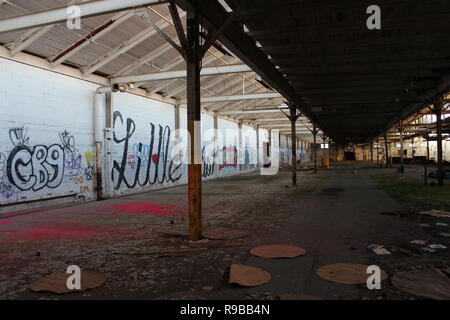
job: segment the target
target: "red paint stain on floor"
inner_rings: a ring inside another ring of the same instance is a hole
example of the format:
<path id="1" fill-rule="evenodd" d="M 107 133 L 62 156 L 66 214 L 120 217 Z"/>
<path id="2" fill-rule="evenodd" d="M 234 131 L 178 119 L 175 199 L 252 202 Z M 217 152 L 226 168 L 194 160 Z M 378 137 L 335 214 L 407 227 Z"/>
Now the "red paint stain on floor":
<path id="1" fill-rule="evenodd" d="M 68 238 L 72 239 L 77 238 L 82 238 L 92 236 L 99 236 L 104 234 L 97 230 L 90 228 L 61 227 L 59 226 L 38 226 L 24 229 L 16 230 L 11 230 L 12 237 L 16 240 L 21 239 L 36 239 L 40 238 L 59 239 L 64 239 Z"/>
<path id="2" fill-rule="evenodd" d="M 11 224 L 11 221 L 7 220 L 3 221 L 0 220 L 0 226 L 4 225 L 8 225 Z"/>
<path id="3" fill-rule="evenodd" d="M 19 216 L 34 213 L 41 212 L 45 212 L 46 210 L 50 210 L 50 208 L 35 208 L 37 209 L 24 210 L 15 212 L 0 214 L 0 217 L 4 218 L 9 217 L 7 218 L 12 217 Z"/>
<path id="4" fill-rule="evenodd" d="M 178 208 L 174 206 L 164 206 L 158 205 L 154 203 L 144 202 L 139 202 L 135 203 L 130 203 L 119 205 L 113 205 L 112 208 L 117 209 L 124 212 L 133 214 L 146 215 L 186 215 L 186 213 L 178 211 Z"/>

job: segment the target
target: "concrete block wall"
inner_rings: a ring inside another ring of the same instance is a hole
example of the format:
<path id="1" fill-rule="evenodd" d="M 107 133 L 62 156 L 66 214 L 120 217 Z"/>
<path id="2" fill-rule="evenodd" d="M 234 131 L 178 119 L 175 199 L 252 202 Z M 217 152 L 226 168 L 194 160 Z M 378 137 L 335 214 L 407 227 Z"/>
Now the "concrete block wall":
<path id="1" fill-rule="evenodd" d="M 102 84 L 65 75 L 0 57 L 0 213 L 29 208 L 31 203 L 38 207 L 40 203 L 72 202 L 80 196 L 87 201 L 97 199 L 97 180 L 101 183 L 102 197 L 108 198 L 174 186 L 187 183 L 187 165 L 177 162 L 186 157 L 185 139 L 176 141 L 177 109 L 179 113 L 179 128 L 187 128 L 187 112 L 184 108 L 131 93 L 112 93 L 109 97 L 105 94 L 99 98 L 96 91 Z M 203 113 L 202 122 L 203 180 L 254 171 L 264 162 L 265 148 L 271 139 L 272 146 L 279 141 L 268 130 L 256 128 Z M 218 128 L 217 147 L 210 145 L 215 138 L 212 129 Z M 94 102 L 99 100 L 102 106 L 100 118 Z M 272 152 L 270 161 L 277 162 L 278 153 Z M 97 176 L 97 166 L 101 167 L 101 182 Z M 177 151 L 174 159 L 173 148 Z M 97 151 L 101 158 L 97 160 Z"/>
<path id="2" fill-rule="evenodd" d="M 98 85 L 32 67 L 0 58 L 0 204 L 28 202 L 49 198 L 72 197 L 76 194 L 84 194 L 87 200 L 95 199 L 94 192 L 95 149 L 93 133 L 93 97 Z"/>
<path id="3" fill-rule="evenodd" d="M 280 163 L 287 164 L 291 165 L 292 161 L 292 140 L 290 135 L 280 134 Z M 297 163 L 304 163 L 310 161 L 308 151 L 310 147 L 309 143 L 300 139 L 297 139 L 297 147 L 296 149 Z"/>
<path id="4" fill-rule="evenodd" d="M 404 158 L 422 157 L 427 155 L 427 145 L 426 140 L 421 137 L 419 137 L 412 140 L 405 140 L 403 149 L 405 153 L 404 154 Z M 437 141 L 429 141 L 429 155 L 430 159 L 435 160 L 437 159 Z M 450 141 L 446 140 L 443 140 L 443 157 L 444 161 L 450 161 Z M 390 148 L 392 156 L 396 157 L 400 157 L 401 151 L 401 147 L 399 142 L 395 143 L 396 144 L 391 144 L 391 148 Z"/>

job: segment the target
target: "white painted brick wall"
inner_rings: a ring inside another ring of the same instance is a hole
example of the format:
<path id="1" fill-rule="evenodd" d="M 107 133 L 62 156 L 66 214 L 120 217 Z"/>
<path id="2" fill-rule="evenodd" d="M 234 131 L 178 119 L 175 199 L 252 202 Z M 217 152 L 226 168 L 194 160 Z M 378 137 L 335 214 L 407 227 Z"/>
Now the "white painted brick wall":
<path id="1" fill-rule="evenodd" d="M 82 193 L 88 200 L 94 198 L 92 163 L 95 159 L 95 148 L 93 140 L 93 111 L 92 107 L 93 95 L 97 85 L 53 73 L 0 58 L 0 152 L 0 204 L 6 204 L 58 197 Z"/>
<path id="2" fill-rule="evenodd" d="M 71 202 L 76 194 L 83 194 L 86 200 L 94 200 L 96 196 L 94 183 L 95 179 L 94 106 L 94 96 L 99 84 L 85 81 L 27 65 L 0 58 L 0 205 L 13 204 L 64 197 Z M 167 139 L 175 134 L 175 107 L 170 104 L 127 93 L 114 93 L 112 99 L 112 115 L 115 115 L 114 128 L 111 142 L 103 141 L 104 152 L 102 160 L 104 196 L 113 197 L 183 184 L 187 183 L 187 165 L 171 164 L 171 150 L 175 141 Z M 235 153 L 239 146 L 238 123 L 218 118 L 218 129 L 222 134 L 216 155 L 221 160 L 203 179 L 214 178 L 252 171 L 256 166 L 256 130 L 250 126 L 242 126 L 243 164 L 235 163 Z M 202 118 L 202 132 L 214 128 L 214 117 L 204 114 Z M 260 162 L 263 158 L 263 143 L 268 141 L 268 131 L 260 128 Z M 187 129 L 187 110 L 180 107 L 180 128 Z M 212 139 L 211 134 L 203 136 L 203 147 Z M 182 157 L 187 155 L 184 148 Z M 160 131 L 163 138 L 160 144 Z M 152 124 L 154 129 L 152 140 Z"/>

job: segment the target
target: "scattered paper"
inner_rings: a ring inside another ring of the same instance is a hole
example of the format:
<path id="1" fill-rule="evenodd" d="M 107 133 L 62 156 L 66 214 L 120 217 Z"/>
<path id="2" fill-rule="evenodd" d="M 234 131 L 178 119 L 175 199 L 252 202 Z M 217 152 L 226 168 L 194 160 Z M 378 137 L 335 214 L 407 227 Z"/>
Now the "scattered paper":
<path id="1" fill-rule="evenodd" d="M 378 255 L 388 255 L 392 253 L 388 250 L 382 245 L 378 244 L 371 244 L 367 247 L 370 251 L 371 250 L 377 254 Z"/>
<path id="2" fill-rule="evenodd" d="M 428 242 L 425 240 L 412 240 L 414 241 L 410 241 L 410 245 L 411 244 L 423 245 Z"/>
<path id="3" fill-rule="evenodd" d="M 449 278 L 437 269 L 432 268 L 430 269 L 412 272 L 399 272 L 394 275 L 391 280 L 392 284 L 398 289 L 406 292 L 415 295 L 431 299 L 442 300 L 450 300 L 450 282 Z"/>
<path id="4" fill-rule="evenodd" d="M 439 244 L 431 244 L 430 243 L 429 248 L 434 249 L 447 249 L 447 247 L 443 245 Z"/>
<path id="5" fill-rule="evenodd" d="M 372 249 L 377 249 L 384 248 L 384 246 L 379 244 L 371 244 L 367 246 L 367 249 L 374 250 Z"/>
<path id="6" fill-rule="evenodd" d="M 441 210 L 432 210 L 428 211 L 423 211 L 418 213 L 422 215 L 427 215 L 435 217 L 449 217 L 450 219 L 450 212 L 445 211 Z"/>
<path id="7" fill-rule="evenodd" d="M 384 248 L 377 248 L 375 249 L 371 249 L 378 255 L 387 255 L 391 254 L 391 252 Z"/>

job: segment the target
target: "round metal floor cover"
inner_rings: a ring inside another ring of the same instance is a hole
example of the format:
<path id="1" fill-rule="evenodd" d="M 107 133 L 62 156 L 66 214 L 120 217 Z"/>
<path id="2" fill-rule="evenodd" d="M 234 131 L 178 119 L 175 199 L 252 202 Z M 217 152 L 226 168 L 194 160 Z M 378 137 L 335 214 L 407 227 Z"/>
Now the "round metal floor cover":
<path id="1" fill-rule="evenodd" d="M 31 290 L 37 292 L 49 292 L 63 294 L 61 293 L 66 293 L 82 291 L 95 288 L 103 285 L 106 280 L 106 277 L 104 273 L 92 270 L 81 270 L 81 290 L 75 290 L 68 289 L 67 280 L 70 275 L 66 272 L 56 273 L 44 278 L 42 278 L 36 282 L 31 286 Z"/>
<path id="2" fill-rule="evenodd" d="M 249 266 L 238 264 L 232 264 L 230 271 L 229 284 L 238 284 L 244 286 L 248 286 L 250 287 L 263 285 L 271 280 L 271 274 L 264 270 L 257 268 Z"/>
<path id="3" fill-rule="evenodd" d="M 320 277 L 328 281 L 337 283 L 342 284 L 362 284 L 366 283 L 368 278 L 370 275 L 367 271 L 368 265 L 359 264 L 341 263 L 337 263 L 323 266 L 316 270 L 316 274 Z M 381 271 L 381 281 L 385 280 L 389 276 L 383 271 Z"/>
<path id="4" fill-rule="evenodd" d="M 302 248 L 293 245 L 277 244 L 270 245 L 265 245 L 256 247 L 250 250 L 250 254 L 254 255 L 259 257 L 272 259 L 281 258 L 293 258 L 304 255 L 306 254 L 306 250 Z"/>

